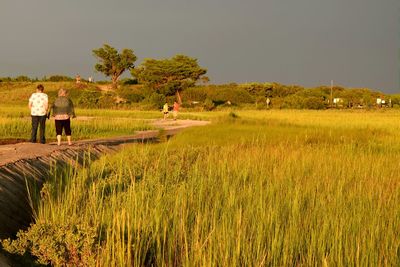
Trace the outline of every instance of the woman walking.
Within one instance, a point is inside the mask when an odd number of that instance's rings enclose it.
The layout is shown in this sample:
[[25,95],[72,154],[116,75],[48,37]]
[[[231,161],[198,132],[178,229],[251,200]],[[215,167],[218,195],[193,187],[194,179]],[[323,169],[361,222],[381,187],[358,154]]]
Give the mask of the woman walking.
[[169,114],[169,107],[167,101],[163,106],[162,113],[163,111],[164,117],[163,115],[163,120],[166,120]]
[[176,120],[178,115],[178,110],[179,112],[180,105],[179,103],[175,101],[173,105],[173,119]]
[[68,145],[72,145],[71,139],[71,135],[70,118],[75,118],[74,106],[71,100],[67,95],[67,91],[64,89],[59,89],[58,96],[55,101],[51,108],[53,116],[55,119],[55,125],[57,137],[57,145],[60,146],[61,144],[61,139],[63,128],[67,137]]

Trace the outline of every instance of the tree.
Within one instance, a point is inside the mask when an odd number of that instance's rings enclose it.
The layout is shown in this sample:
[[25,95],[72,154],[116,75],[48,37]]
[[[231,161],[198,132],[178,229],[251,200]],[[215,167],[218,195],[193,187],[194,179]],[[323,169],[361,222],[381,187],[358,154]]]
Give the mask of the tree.
[[137,68],[131,71],[132,75],[137,78],[139,82],[152,89],[153,89],[159,93],[169,96],[176,94],[178,100],[181,104],[181,99],[180,92],[185,89],[195,84],[207,71],[207,70],[199,66],[196,59],[183,55],[177,55],[169,59],[164,59],[160,60],[152,59],[147,59]]
[[96,49],[93,50],[93,55],[98,58],[100,62],[95,65],[95,70],[104,74],[107,76],[111,76],[113,88],[117,88],[117,83],[119,78],[125,70],[130,70],[134,68],[134,63],[137,58],[131,49],[123,49],[120,55],[117,50],[105,43],[102,48]]

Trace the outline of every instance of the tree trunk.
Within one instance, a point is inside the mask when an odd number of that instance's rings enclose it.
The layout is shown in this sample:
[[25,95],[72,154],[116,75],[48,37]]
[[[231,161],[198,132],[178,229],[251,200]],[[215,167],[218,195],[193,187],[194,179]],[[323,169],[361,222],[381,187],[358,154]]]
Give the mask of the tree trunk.
[[112,78],[112,88],[115,89],[118,87],[118,80],[119,76],[115,75],[113,75]]

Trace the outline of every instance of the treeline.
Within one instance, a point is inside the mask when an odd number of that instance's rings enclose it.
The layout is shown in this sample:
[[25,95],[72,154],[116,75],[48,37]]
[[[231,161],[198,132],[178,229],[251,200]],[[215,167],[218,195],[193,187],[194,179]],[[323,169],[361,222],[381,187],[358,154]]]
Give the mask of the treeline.
[[332,107],[339,108],[371,108],[376,106],[378,97],[382,102],[379,107],[386,106],[400,105],[400,99],[395,96],[387,96],[380,92],[364,88],[346,88],[335,85],[332,89],[328,86],[321,86],[313,88],[306,88],[296,85],[286,85],[278,83],[247,83],[243,84],[213,85],[190,87],[182,93],[184,101],[188,105],[202,105],[207,109],[213,109],[221,106],[250,104],[260,109],[267,108],[282,108],[305,109],[324,109]]
[[51,82],[72,81],[75,79],[73,78],[68,76],[62,75],[55,75],[45,76],[39,79],[38,77],[32,78],[25,75],[18,75],[20,76],[12,77],[0,77],[0,82],[38,82],[42,81],[43,82],[49,81]]
[[[181,91],[182,107],[206,110],[211,110],[234,106],[239,107],[245,107],[261,109],[273,108],[304,109],[350,108],[400,107],[400,96],[394,95],[386,95],[381,92],[372,90],[365,88],[346,88],[339,86],[334,86],[331,91],[330,86],[321,86],[313,88],[307,88],[296,85],[286,85],[278,83],[254,83],[238,84],[233,83],[221,85],[196,85]],[[127,86],[122,85],[116,92],[123,101],[120,103],[147,105],[150,107],[160,107],[165,101],[173,103],[175,96],[167,96],[161,93],[150,90],[144,85]],[[377,105],[377,99],[381,99],[381,103]]]
[[[286,85],[278,83],[255,83],[214,85],[201,82],[204,84],[191,86],[181,91],[182,107],[200,110],[211,110],[229,107],[246,107],[260,109],[274,108],[303,109],[351,108],[400,107],[400,95],[386,95],[380,92],[364,88],[347,88],[335,85],[332,89],[328,86],[321,86],[313,88],[307,88],[297,85]],[[71,82],[71,93],[81,107],[96,108],[112,108],[135,107],[145,109],[153,109],[160,108],[166,102],[172,104],[176,99],[176,95],[155,90],[144,84],[138,84],[138,80],[133,78],[120,79],[118,88],[112,91],[104,92],[96,88],[96,83],[90,86],[76,87],[75,79],[64,75],[52,75],[39,79],[21,75],[13,78],[9,77],[0,78],[0,83],[15,82]],[[376,99],[381,99],[382,103],[378,104]]]

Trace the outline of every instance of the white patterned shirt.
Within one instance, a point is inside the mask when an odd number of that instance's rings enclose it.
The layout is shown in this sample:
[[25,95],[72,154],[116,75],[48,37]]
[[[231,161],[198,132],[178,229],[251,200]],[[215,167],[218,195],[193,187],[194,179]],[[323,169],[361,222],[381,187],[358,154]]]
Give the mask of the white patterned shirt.
[[48,106],[48,98],[47,94],[43,93],[33,93],[30,98],[29,100],[29,104],[31,108],[31,115],[34,116],[45,116],[47,112]]

